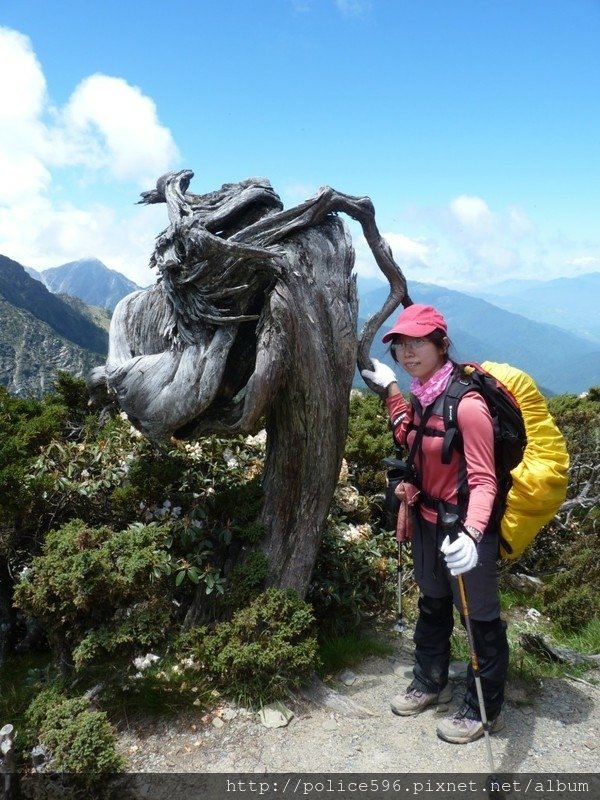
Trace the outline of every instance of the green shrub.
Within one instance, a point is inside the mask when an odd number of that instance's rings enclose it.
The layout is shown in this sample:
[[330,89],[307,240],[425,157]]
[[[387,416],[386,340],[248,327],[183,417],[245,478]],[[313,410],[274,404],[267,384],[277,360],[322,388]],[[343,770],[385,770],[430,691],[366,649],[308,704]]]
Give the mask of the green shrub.
[[[38,692],[25,711],[24,718],[25,725],[24,734],[27,741],[27,746],[30,748],[36,744],[40,729],[51,709],[60,704],[67,697],[57,685],[52,685]],[[85,709],[89,705],[83,701]]]
[[318,651],[312,609],[292,591],[271,588],[260,595],[248,606],[235,613],[231,621],[219,623],[212,632],[200,628],[187,638],[188,645],[195,639],[191,654],[224,694],[247,705],[260,705],[282,697],[288,687],[297,686],[318,667]]
[[28,614],[38,618],[43,622],[60,659],[75,657],[75,666],[79,667],[100,655],[134,651],[140,644],[149,645],[163,639],[169,618],[168,607],[164,600],[164,587],[152,573],[166,561],[166,530],[154,523],[147,525],[136,523],[118,534],[106,527],[90,528],[80,520],[75,520],[48,535],[41,555],[34,558],[30,570],[23,575],[15,590],[15,604]]
[[552,577],[543,591],[545,610],[555,624],[567,631],[578,630],[600,615],[600,561],[598,557],[599,538],[596,534],[578,537],[565,552],[563,557],[564,571]]
[[330,517],[322,540],[307,597],[312,604],[320,626],[336,633],[352,630],[362,621],[370,617],[389,611],[393,605],[395,584],[397,549],[396,541],[392,533],[381,530],[369,531],[363,536],[355,536],[352,529],[342,519]]
[[30,744],[35,744],[38,739],[51,756],[50,766],[53,771],[83,775],[91,782],[97,774],[121,772],[125,766],[125,760],[117,753],[115,735],[105,713],[90,709],[87,701],[82,698],[69,698],[54,688],[42,692],[31,704],[26,714]]
[[350,400],[350,410],[348,426],[348,433],[345,450],[345,457],[354,476],[354,484],[362,491],[382,491],[385,484],[385,469],[381,462],[383,458],[394,455],[394,446],[386,409],[381,400],[373,394],[365,394],[353,393]]
[[18,570],[20,552],[32,552],[38,546],[38,539],[49,513],[45,493],[48,487],[45,481],[31,479],[30,470],[40,453],[52,440],[68,438],[72,441],[78,440],[84,428],[93,417],[89,414],[87,389],[84,382],[65,373],[59,373],[53,391],[40,399],[15,397],[10,395],[4,387],[0,387],[0,511],[5,531],[10,530],[11,535],[0,542],[0,556],[10,551],[13,572]]
[[260,476],[256,475],[247,481],[221,483],[217,488],[215,494],[210,497],[208,510],[212,518],[220,521],[220,524],[245,543],[254,544],[264,536],[265,526],[256,521],[262,508],[264,498]]
[[[228,440],[211,437],[195,443],[172,442],[170,449],[157,448],[133,430],[124,415],[119,414],[101,428],[88,427],[82,438],[71,440],[57,438],[48,443],[29,466],[25,481],[31,493],[43,498],[45,520],[39,524],[44,529],[52,519],[57,526],[68,524],[76,517],[86,523],[89,530],[104,528],[116,530],[143,523],[157,523],[168,532],[163,541],[161,558],[151,568],[156,580],[164,582],[177,597],[182,616],[192,599],[197,603],[201,592],[205,595],[206,614],[217,618],[223,612],[219,602],[225,591],[224,570],[242,544],[254,545],[264,537],[265,526],[257,520],[262,504],[262,490],[259,476],[263,455],[262,447],[239,438]],[[132,637],[123,623],[113,637],[109,629],[115,620],[109,618],[106,629],[96,630],[75,653],[81,664],[95,652],[108,651]],[[98,568],[102,551],[84,557]],[[148,598],[142,593],[139,599],[143,604]]]
[[25,479],[30,465],[36,458],[40,448],[65,429],[66,408],[54,398],[43,402],[38,400],[12,397],[4,387],[0,387],[0,512],[5,530],[10,530],[12,535],[4,538],[0,555],[6,557],[9,551],[20,547],[19,534],[23,526],[31,537],[31,527],[43,505],[42,490],[30,492]]
[[230,580],[231,588],[225,599],[227,605],[234,609],[238,609],[250,603],[263,589],[269,570],[269,563],[267,558],[261,551],[255,551],[249,555],[243,563],[238,564],[233,568]]

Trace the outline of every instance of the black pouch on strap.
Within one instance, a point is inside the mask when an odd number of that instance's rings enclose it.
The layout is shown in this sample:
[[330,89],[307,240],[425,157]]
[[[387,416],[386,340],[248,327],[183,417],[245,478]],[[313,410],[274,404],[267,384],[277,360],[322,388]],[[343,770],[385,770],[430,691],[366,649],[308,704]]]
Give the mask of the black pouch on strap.
[[400,501],[395,494],[395,490],[398,484],[407,479],[409,471],[407,463],[395,458],[384,458],[383,463],[389,468],[387,472],[385,498],[386,524],[390,529],[395,527],[400,505]]
[[[433,410],[433,406],[429,405],[424,412],[418,425],[413,443],[406,461],[396,458],[384,458],[383,463],[389,468],[387,474],[385,502],[385,509],[388,515],[387,523],[390,528],[395,528],[400,505],[400,501],[395,494],[396,487],[404,480],[417,486],[421,485],[414,464],[414,457],[420,446],[428,420]],[[398,455],[399,448],[395,447]]]

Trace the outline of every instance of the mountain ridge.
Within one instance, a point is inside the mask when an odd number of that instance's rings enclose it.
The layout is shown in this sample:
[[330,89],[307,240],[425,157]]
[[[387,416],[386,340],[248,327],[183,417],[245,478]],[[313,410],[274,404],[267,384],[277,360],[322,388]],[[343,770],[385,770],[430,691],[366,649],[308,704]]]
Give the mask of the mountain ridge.
[[105,360],[104,356],[86,349],[61,336],[48,324],[40,320],[28,311],[13,305],[0,294],[0,318],[1,322],[0,345],[0,384],[12,394],[23,396],[40,396],[52,389],[58,371],[65,371],[80,377],[85,377],[90,369],[101,364]]
[[[600,343],[580,336],[557,325],[534,320],[490,302],[479,296],[436,285],[412,281],[408,286],[413,301],[438,306],[448,320],[450,334],[455,346],[453,355],[458,360],[491,360],[511,363],[529,373],[548,393],[581,392],[600,382]],[[85,349],[104,355],[107,348],[107,332],[109,321],[108,302],[95,308],[81,296],[82,289],[95,282],[95,296],[106,300],[112,288],[116,287],[115,304],[123,295],[140,288],[115,270],[111,270],[97,259],[83,259],[37,273],[4,256],[0,256],[0,294],[16,307],[26,311],[53,329],[55,334]],[[359,279],[359,330],[369,316],[381,308],[389,292],[388,284],[376,279]],[[373,357],[390,360],[380,337],[390,324],[389,319],[376,334],[372,350]],[[52,293],[40,280],[49,274],[57,288],[69,287],[68,296]],[[571,279],[559,279],[561,286],[570,285]],[[600,279],[600,273],[592,273],[590,280]],[[95,281],[88,280],[90,271]],[[364,385],[359,377],[356,385]],[[512,287],[518,295],[519,287]]]
[[[409,287],[412,301],[436,306],[446,316],[456,359],[479,361],[487,360],[507,362],[531,374],[538,384],[555,393],[571,392],[580,393],[600,383],[600,346],[551,324],[533,321],[523,316],[500,308],[484,300],[431,284],[412,282]],[[381,307],[389,290],[383,283],[381,288],[370,292],[359,301],[360,318],[365,319]],[[381,335],[387,330],[398,311],[396,311],[375,336],[372,352],[374,357],[389,360],[386,348],[381,342]],[[583,370],[578,364],[585,365]]]
[[113,311],[116,305],[122,297],[141,288],[135,283],[117,271],[109,268],[99,260],[95,258],[86,258],[43,270],[39,273],[46,287],[55,294],[67,294],[78,298],[88,305],[95,306]]
[[21,264],[0,254],[0,383],[12,393],[20,395],[40,395],[50,390],[57,372],[62,369],[83,377],[92,367],[100,364],[105,360],[108,342],[108,320],[103,320],[104,327],[97,326],[93,315],[100,317],[103,312],[89,308],[76,298],[63,298],[50,292],[41,282],[30,275]]
[[53,328],[57,334],[84,348],[100,354],[106,354],[108,347],[108,333],[97,326],[75,308],[66,303],[29,275],[21,264],[0,254],[0,293],[9,303],[30,313]]
[[[519,279],[490,284],[480,288],[466,287],[437,287],[452,291],[456,291],[467,296],[484,300],[502,309],[516,313],[533,321],[547,323],[595,343],[600,347],[600,316],[596,311],[597,299],[600,295],[600,272],[590,272],[572,277],[563,277],[547,280]],[[374,279],[369,279],[367,291],[362,291],[363,296],[375,289],[383,290],[388,284],[380,279],[378,287],[373,285]],[[435,284],[409,282],[409,293],[415,285],[433,286]]]

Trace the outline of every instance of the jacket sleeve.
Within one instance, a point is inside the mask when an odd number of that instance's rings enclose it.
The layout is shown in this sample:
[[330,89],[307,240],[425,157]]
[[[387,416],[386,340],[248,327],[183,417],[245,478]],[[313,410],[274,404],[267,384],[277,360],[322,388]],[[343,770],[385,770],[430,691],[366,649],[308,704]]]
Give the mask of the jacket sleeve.
[[494,454],[494,437],[492,420],[485,401],[478,393],[468,393],[458,405],[457,424],[462,436],[469,492],[469,499],[465,523],[484,533],[489,522],[497,490]]
[[400,392],[399,394],[386,398],[386,404],[395,441],[401,445],[406,446],[406,434],[408,426],[412,418],[412,407],[407,405],[403,396]]

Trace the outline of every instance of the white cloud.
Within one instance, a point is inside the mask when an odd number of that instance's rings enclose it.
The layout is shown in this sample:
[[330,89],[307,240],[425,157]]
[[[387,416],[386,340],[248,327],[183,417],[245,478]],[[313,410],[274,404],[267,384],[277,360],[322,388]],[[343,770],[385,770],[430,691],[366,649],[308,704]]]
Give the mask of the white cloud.
[[[557,234],[554,230],[543,232],[523,209],[515,205],[500,209],[494,208],[482,197],[461,194],[451,200],[446,207],[412,208],[405,234],[413,240],[427,242],[428,251],[423,260],[427,271],[412,263],[406,270],[406,278],[465,288],[479,287],[505,280],[525,278],[545,280],[592,271],[600,267],[600,247]],[[420,235],[413,235],[415,227]]]
[[130,216],[124,217],[106,205],[97,204],[86,210],[67,204],[53,204],[47,199],[39,195],[12,207],[8,213],[0,212],[0,252],[27,266],[43,269],[89,256],[97,257],[110,268],[118,270],[142,286],[155,282],[156,276],[147,266],[157,232],[167,226],[166,206],[162,205],[136,207]]
[[478,197],[462,195],[451,201],[449,208],[452,215],[459,225],[468,231],[469,235],[474,235],[478,237],[482,237],[488,235],[496,226],[496,220],[485,201]]
[[[92,254],[144,285],[154,279],[147,266],[155,235],[166,223],[166,207],[128,209],[123,213],[98,201],[95,181],[117,180],[130,185],[132,199],[140,188],[149,188],[160,174],[175,166],[179,153],[169,129],[160,123],[155,103],[139,89],[116,77],[93,75],[81,81],[63,108],[52,107],[48,94],[44,73],[28,38],[17,31],[0,27],[0,74],[11,78],[0,83],[0,252],[27,265],[44,268]],[[79,207],[62,199],[73,195],[75,186],[89,189],[90,201]]]
[[314,0],[291,0],[292,7],[296,13],[306,13],[312,10]]
[[40,154],[44,147],[45,129],[40,119],[46,100],[46,82],[41,68],[27,38],[18,32],[0,26],[0,73],[4,78],[0,83],[0,188],[0,205],[17,201],[21,198],[45,190],[51,181],[50,173],[40,158]]
[[592,270],[600,268],[600,256],[581,256],[568,259],[565,264],[581,268],[585,271]]
[[535,227],[533,223],[521,208],[511,206],[508,210],[508,224],[509,232],[514,236],[518,238],[522,237],[526,237],[535,232]]
[[392,249],[395,262],[407,262],[421,266],[427,266],[432,256],[432,251],[431,246],[422,241],[414,239],[399,233],[388,232],[383,234],[384,239],[388,242]]
[[351,17],[361,17],[371,10],[371,4],[370,0],[335,0],[335,3],[338,9],[344,16]]
[[19,32],[0,26],[0,73],[4,77],[0,84],[0,122],[3,128],[7,122],[21,121],[32,122],[36,121],[44,106],[46,93],[46,82],[40,65],[27,37]]
[[62,114],[64,128],[62,132],[65,142],[66,153],[71,156],[71,163],[80,163],[92,169],[108,169],[116,179],[132,180],[144,187],[150,185],[176,161],[178,152],[169,130],[159,123],[155,103],[148,97],[144,96],[139,88],[131,86],[122,79],[98,74],[87,78],[78,85]]
[[[428,243],[394,232],[381,234],[391,247],[394,260],[406,276],[410,275],[413,279],[428,280],[427,276],[430,268],[430,264],[435,255],[435,249]],[[372,253],[357,223],[351,222],[349,226],[351,230],[356,257],[355,262],[355,271],[364,278],[378,278],[385,282],[386,278],[375,261]]]

